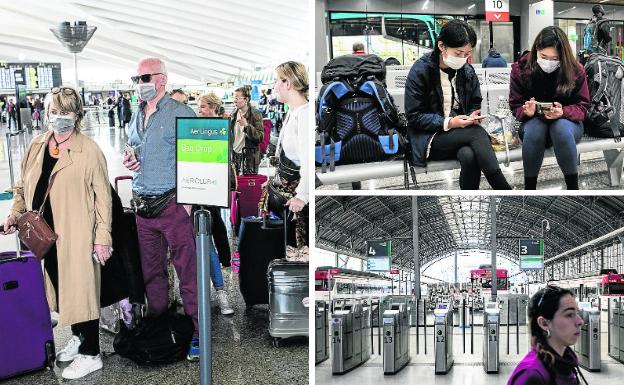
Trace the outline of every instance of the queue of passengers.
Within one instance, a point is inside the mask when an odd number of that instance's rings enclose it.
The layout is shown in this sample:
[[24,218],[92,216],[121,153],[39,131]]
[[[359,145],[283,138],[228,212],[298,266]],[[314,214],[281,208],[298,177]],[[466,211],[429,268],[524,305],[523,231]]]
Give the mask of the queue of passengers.
[[[23,213],[43,206],[43,217],[58,236],[58,240],[44,258],[43,266],[46,280],[52,287],[47,293],[49,308],[59,313],[58,326],[71,326],[72,337],[55,358],[59,361],[72,363],[62,371],[62,378],[77,379],[103,367],[99,344],[100,292],[100,269],[112,255],[112,198],[106,159],[97,143],[81,132],[84,115],[82,99],[75,89],[70,87],[56,87],[46,96],[44,116],[48,131],[35,137],[24,154],[11,208],[3,224],[5,235],[15,232],[15,225]],[[128,144],[135,150],[124,152],[123,165],[133,173],[133,197],[143,199],[160,199],[167,203],[147,218],[137,212],[136,218],[141,262],[149,314],[158,315],[167,311],[168,297],[167,256],[169,252],[179,279],[184,312],[192,318],[195,329],[186,359],[197,362],[200,354],[199,341],[196,249],[190,206],[175,203],[175,125],[177,117],[196,117],[195,113],[187,105],[172,98],[165,90],[168,78],[165,65],[159,58],[144,58],[138,64],[137,74],[133,79],[141,102],[130,120]],[[278,169],[271,182],[295,216],[298,244],[307,245],[308,166],[306,136],[307,132],[308,84],[307,71],[301,63],[286,62],[276,68],[275,88],[279,101],[291,104],[291,112],[280,134]],[[231,116],[230,127],[234,145],[234,157],[247,147],[256,148],[263,135],[255,107],[251,106],[248,88],[238,88],[235,93],[236,110]],[[226,230],[220,215],[213,215],[215,229],[211,279],[217,291],[217,300],[223,314],[233,314],[225,291],[218,253],[229,253]],[[208,117],[219,116],[221,100],[212,93],[200,98],[198,115]]]

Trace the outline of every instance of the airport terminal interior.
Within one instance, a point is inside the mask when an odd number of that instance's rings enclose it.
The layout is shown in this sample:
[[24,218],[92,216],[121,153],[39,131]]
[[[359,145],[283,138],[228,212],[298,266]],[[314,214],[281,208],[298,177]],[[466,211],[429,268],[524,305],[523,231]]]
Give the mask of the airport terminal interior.
[[[29,0],[3,4],[0,10],[3,27],[0,33],[0,94],[3,106],[0,128],[0,216],[4,219],[11,206],[11,177],[18,178],[22,158],[32,139],[46,130],[41,101],[52,88],[63,85],[77,87],[84,101],[85,109],[82,132],[98,144],[105,156],[111,185],[116,177],[133,174],[121,163],[128,138],[128,121],[120,115],[119,103],[127,94],[131,112],[137,111],[137,93],[131,77],[137,75],[137,64],[142,57],[158,57],[164,61],[168,72],[167,92],[179,88],[185,95],[187,104],[197,113],[200,96],[213,91],[222,107],[222,115],[226,117],[234,110],[234,90],[246,84],[252,85],[251,102],[257,109],[262,94],[274,86],[276,65],[289,60],[307,63],[309,46],[305,37],[309,22],[307,2],[288,2],[278,1],[248,2],[160,1],[110,1],[102,2],[65,0],[49,2]],[[265,304],[247,306],[239,289],[239,276],[233,267],[223,267],[225,289],[234,313],[230,315],[222,315],[216,299],[212,297],[212,381],[216,384],[308,384],[308,339],[304,337],[283,338],[276,343],[269,333],[269,306]],[[169,365],[140,366],[116,354],[112,345],[115,334],[101,327],[100,334],[104,368],[71,383],[82,384],[200,384],[200,363],[185,360]],[[53,370],[43,370],[0,381],[3,385],[32,384],[56,384],[62,382],[61,373],[67,365],[57,364]],[[264,100],[263,119],[272,125],[270,148],[275,149],[279,127],[285,114],[284,105],[275,102],[270,105]],[[69,327],[54,327],[54,340],[57,352],[64,347],[72,335]],[[227,228],[232,254],[237,250],[238,236],[233,229],[228,208],[220,212]],[[120,181],[119,194],[124,207],[130,207],[131,187],[130,181]],[[17,239],[13,236],[0,236],[0,252],[15,251]],[[76,50],[75,44],[64,40],[63,28],[75,30],[83,49]],[[274,174],[274,169],[264,157],[257,173],[267,176]],[[21,107],[15,117],[15,103],[10,110],[7,103],[17,96]],[[297,41],[283,36],[302,36]],[[59,316],[53,312],[53,321]]]
[[[351,54],[353,43],[362,43],[364,53],[377,55],[384,60],[392,58],[397,59],[394,64],[386,66],[386,85],[399,113],[405,113],[404,101],[406,79],[412,65],[425,54],[430,53],[441,27],[451,19],[465,20],[477,33],[477,42],[469,60],[478,76],[482,98],[481,115],[489,117],[481,122],[488,133],[506,132],[510,140],[497,142],[496,155],[504,176],[514,189],[524,189],[522,151],[518,136],[519,122],[512,114],[508,104],[511,66],[525,50],[530,50],[536,35],[543,27],[555,25],[561,28],[568,37],[574,56],[583,50],[585,26],[592,15],[592,6],[599,4],[604,7],[606,18],[612,20],[609,31],[611,40],[607,48],[608,55],[622,58],[622,32],[624,28],[624,3],[620,1],[519,1],[483,2],[468,0],[435,1],[415,0],[388,1],[366,0],[316,0],[315,43],[316,94],[330,79],[321,79],[322,68],[332,59],[345,54]],[[322,189],[430,189],[434,190],[459,189],[459,164],[456,160],[430,161],[426,167],[414,166],[408,173],[401,156],[361,165],[343,162],[330,171],[321,167],[320,152],[317,156],[316,185]],[[578,145],[578,172],[580,189],[621,189],[622,157],[623,143],[613,139],[591,137],[586,133]],[[538,189],[557,190],[565,189],[564,179],[551,148],[546,153],[538,181]],[[492,46],[506,63],[506,67],[496,68],[482,66]],[[488,14],[505,11],[499,19],[492,19]],[[485,9],[491,4],[503,4],[501,9]],[[490,189],[483,177],[479,188]]]
[[518,362],[528,353],[527,307],[530,297],[548,283],[569,289],[574,293],[583,323],[574,349],[579,357],[582,373],[589,384],[619,384],[624,373],[623,275],[619,274],[623,269],[624,198],[615,196],[463,196],[316,196],[315,317],[315,375],[317,384],[396,384],[413,382],[439,384],[505,384]]

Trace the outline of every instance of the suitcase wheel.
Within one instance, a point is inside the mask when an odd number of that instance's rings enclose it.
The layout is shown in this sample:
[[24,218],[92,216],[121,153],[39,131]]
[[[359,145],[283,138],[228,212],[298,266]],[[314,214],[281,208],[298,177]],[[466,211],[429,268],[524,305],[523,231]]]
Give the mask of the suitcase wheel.
[[280,347],[280,338],[273,338],[273,339],[272,343],[273,347],[278,348]]
[[46,357],[46,368],[50,370],[54,370],[55,356],[55,346],[53,341],[47,341],[45,345]]

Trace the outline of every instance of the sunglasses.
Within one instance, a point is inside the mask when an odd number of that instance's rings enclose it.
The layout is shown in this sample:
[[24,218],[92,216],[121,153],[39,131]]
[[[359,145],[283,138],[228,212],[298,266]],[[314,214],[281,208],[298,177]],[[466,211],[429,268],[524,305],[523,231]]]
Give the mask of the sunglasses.
[[143,83],[151,82],[152,76],[157,75],[163,75],[163,73],[154,73],[152,74],[146,74],[134,76],[130,77],[134,84],[139,82],[139,80]]
[[69,95],[67,96],[73,95],[77,95],[75,90],[73,88],[69,87],[55,87],[51,89],[51,93],[53,94],[57,94],[63,92],[64,95]]
[[547,293],[556,293],[562,290],[558,287],[557,286],[547,285],[541,296],[539,302],[538,300],[537,306],[538,308],[542,305],[544,298]]

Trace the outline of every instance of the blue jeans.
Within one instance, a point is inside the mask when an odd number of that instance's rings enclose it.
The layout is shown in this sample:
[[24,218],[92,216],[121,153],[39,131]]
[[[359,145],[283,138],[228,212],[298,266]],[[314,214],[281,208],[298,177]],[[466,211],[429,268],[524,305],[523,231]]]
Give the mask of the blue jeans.
[[543,161],[544,152],[547,147],[553,146],[557,162],[564,175],[573,175],[578,173],[576,143],[578,143],[582,136],[584,131],[582,122],[573,122],[564,118],[557,119],[550,122],[535,117],[523,123],[520,129],[520,133],[523,141],[522,150],[522,154],[525,177],[537,177]]
[[221,267],[220,261],[213,242],[210,238],[210,248],[211,278],[215,289],[223,289],[224,285],[223,277]]

